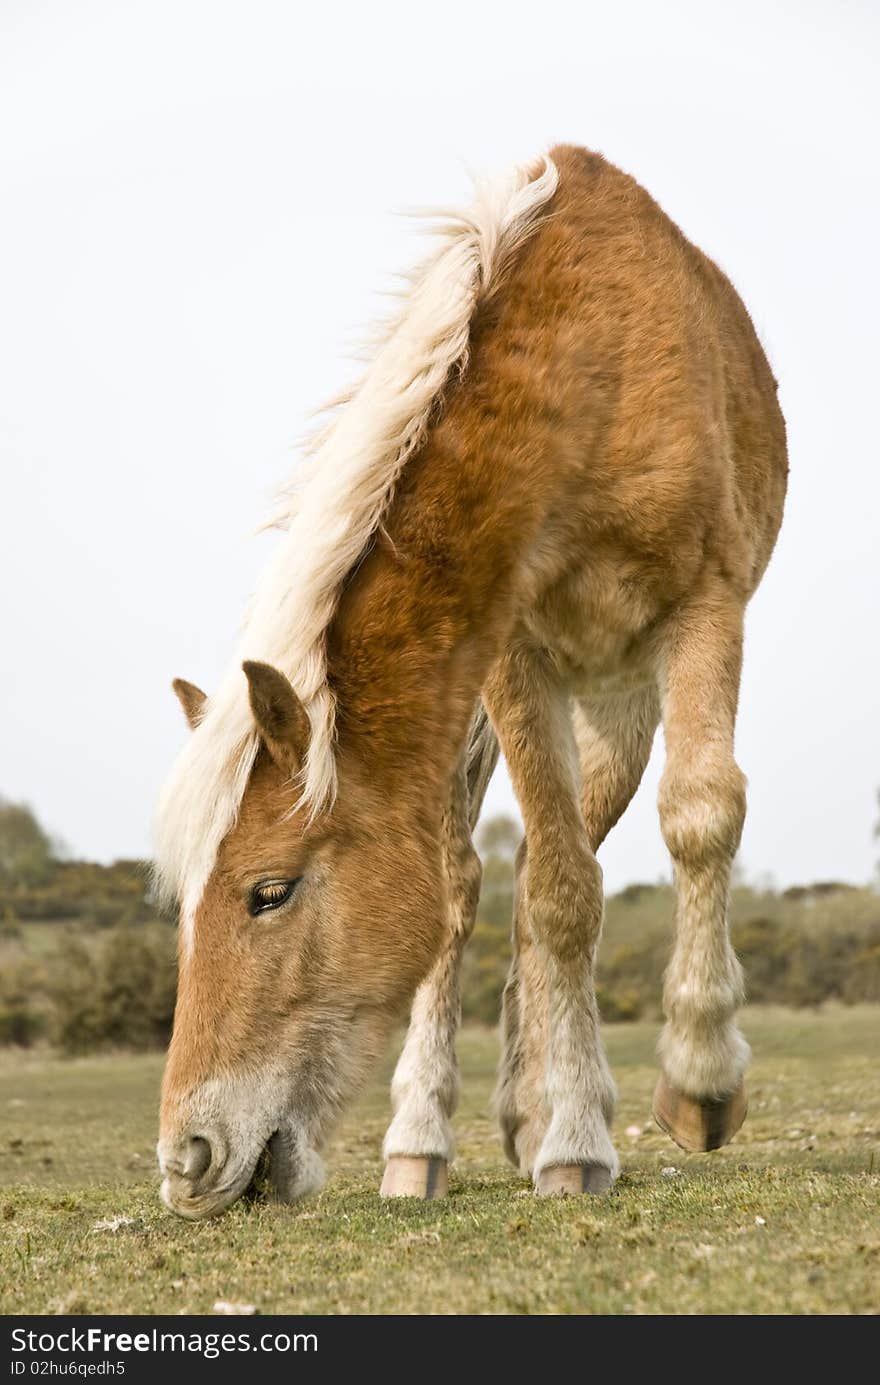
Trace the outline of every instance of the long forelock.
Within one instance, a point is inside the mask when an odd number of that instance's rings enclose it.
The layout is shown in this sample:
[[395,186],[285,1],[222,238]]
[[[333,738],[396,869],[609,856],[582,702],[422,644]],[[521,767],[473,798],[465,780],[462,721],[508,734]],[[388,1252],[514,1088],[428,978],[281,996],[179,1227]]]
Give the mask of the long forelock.
[[451,373],[466,369],[471,321],[478,304],[495,290],[513,254],[534,228],[537,216],[557,188],[558,172],[547,156],[537,175],[518,167],[499,180],[477,185],[474,205],[466,211],[428,213],[439,222],[437,249],[412,277],[400,314],[375,338],[371,361],[360,380],[331,405],[327,423],[314,436],[293,485],[284,492],[273,522],[285,530],[254,592],[231,666],[176,761],[160,798],[156,827],[156,878],[162,896],[181,900],[185,933],[213,868],[219,845],[235,822],[259,747],[242,663],[248,659],[270,663],[287,676],[308,712],[311,734],[296,805],[313,817],[331,805],[336,794],[335,702],[327,681],[325,641],[342,586],[379,526],[403,467],[425,438]]

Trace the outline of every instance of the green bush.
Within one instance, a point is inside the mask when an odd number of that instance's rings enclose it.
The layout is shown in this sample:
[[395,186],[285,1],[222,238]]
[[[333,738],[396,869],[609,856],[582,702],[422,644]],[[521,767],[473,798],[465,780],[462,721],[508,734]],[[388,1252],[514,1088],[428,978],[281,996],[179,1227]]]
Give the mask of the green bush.
[[491,1025],[497,1022],[500,1014],[501,997],[510,962],[509,920],[504,927],[479,919],[476,925],[464,957],[462,973],[462,1007],[465,1018]]
[[91,948],[80,938],[68,938],[59,949],[51,987],[55,1041],[64,1052],[79,1053],[106,1047],[149,1048],[166,1044],[170,1036],[174,1009],[176,982],[174,939],[172,930],[164,925],[118,928],[103,936],[97,948]]
[[44,1032],[45,1018],[40,1009],[39,1000],[41,992],[41,971],[33,960],[25,956],[7,954],[0,969],[0,1045],[30,1046]]
[[3,910],[0,919],[0,941],[20,941],[23,935],[21,921],[16,912],[8,903]]

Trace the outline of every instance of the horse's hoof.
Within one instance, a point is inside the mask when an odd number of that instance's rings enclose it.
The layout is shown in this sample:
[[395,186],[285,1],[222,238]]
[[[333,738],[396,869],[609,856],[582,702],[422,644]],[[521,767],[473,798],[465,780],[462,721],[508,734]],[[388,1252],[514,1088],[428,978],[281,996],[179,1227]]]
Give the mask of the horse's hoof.
[[657,1124],[683,1149],[689,1152],[706,1152],[727,1144],[742,1126],[748,1106],[744,1081],[727,1097],[699,1100],[689,1097],[671,1085],[661,1073],[654,1095],[653,1112]]
[[437,1156],[414,1156],[392,1155],[387,1161],[380,1191],[381,1197],[413,1197],[423,1199],[431,1199],[445,1196],[448,1191],[447,1162],[444,1158]]
[[576,1165],[551,1165],[542,1169],[536,1177],[535,1186],[538,1194],[544,1196],[562,1196],[586,1194],[604,1194],[611,1188],[613,1180],[611,1171],[602,1164],[578,1164]]

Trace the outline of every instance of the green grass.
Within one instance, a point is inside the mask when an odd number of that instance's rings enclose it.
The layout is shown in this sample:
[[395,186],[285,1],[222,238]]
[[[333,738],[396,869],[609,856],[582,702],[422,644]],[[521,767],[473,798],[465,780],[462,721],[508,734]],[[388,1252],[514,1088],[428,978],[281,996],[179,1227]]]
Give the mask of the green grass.
[[[650,1125],[654,1025],[609,1026],[606,1040],[621,1092],[615,1133],[625,1173],[606,1199],[539,1200],[502,1160],[489,1109],[498,1041],[488,1032],[470,1029],[462,1036],[463,1100],[456,1122],[460,1148],[449,1197],[443,1203],[383,1202],[377,1196],[389,1063],[340,1132],[330,1156],[331,1179],[320,1197],[299,1205],[240,1204],[216,1222],[188,1225],[165,1212],[157,1198],[153,1150],[160,1056],[121,1056],[65,1061],[41,1054],[0,1055],[0,1311],[7,1313],[210,1313],[216,1299],[248,1302],[264,1313],[874,1313],[880,1306],[880,1009],[857,1007],[816,1013],[752,1010],[745,1025],[755,1050],[749,1120],[734,1145],[708,1156],[686,1156]],[[95,1226],[119,1216],[129,1219],[115,1230]]]

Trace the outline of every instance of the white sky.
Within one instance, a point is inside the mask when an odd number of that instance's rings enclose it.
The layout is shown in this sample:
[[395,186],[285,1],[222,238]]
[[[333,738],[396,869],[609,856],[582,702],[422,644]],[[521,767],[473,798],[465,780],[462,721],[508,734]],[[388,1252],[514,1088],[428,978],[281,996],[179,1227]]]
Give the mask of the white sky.
[[[878,372],[878,13],[868,1],[599,3],[291,3],[137,0],[120,3],[1,0],[0,15],[0,449],[3,482],[0,793],[27,800],[76,853],[102,859],[146,853],[153,800],[184,730],[168,684],[179,673],[211,689],[227,659],[244,602],[272,538],[250,536],[291,466],[308,411],[352,373],[344,354],[381,304],[376,293],[420,248],[394,209],[466,197],[465,166],[496,169],[563,139],[593,146],[636,175],[698,244],[720,262],[745,296],[777,372],[790,433],[791,489],[781,544],[750,613],[737,755],[752,785],[742,857],[750,874],[771,873],[780,884],[826,877],[867,880],[873,867],[874,788],[880,781],[877,541],[880,492],[875,422]],[[660,763],[656,752],[641,792],[601,855],[609,888],[668,872],[654,807]],[[511,810],[510,786],[498,775],[489,808]]]

